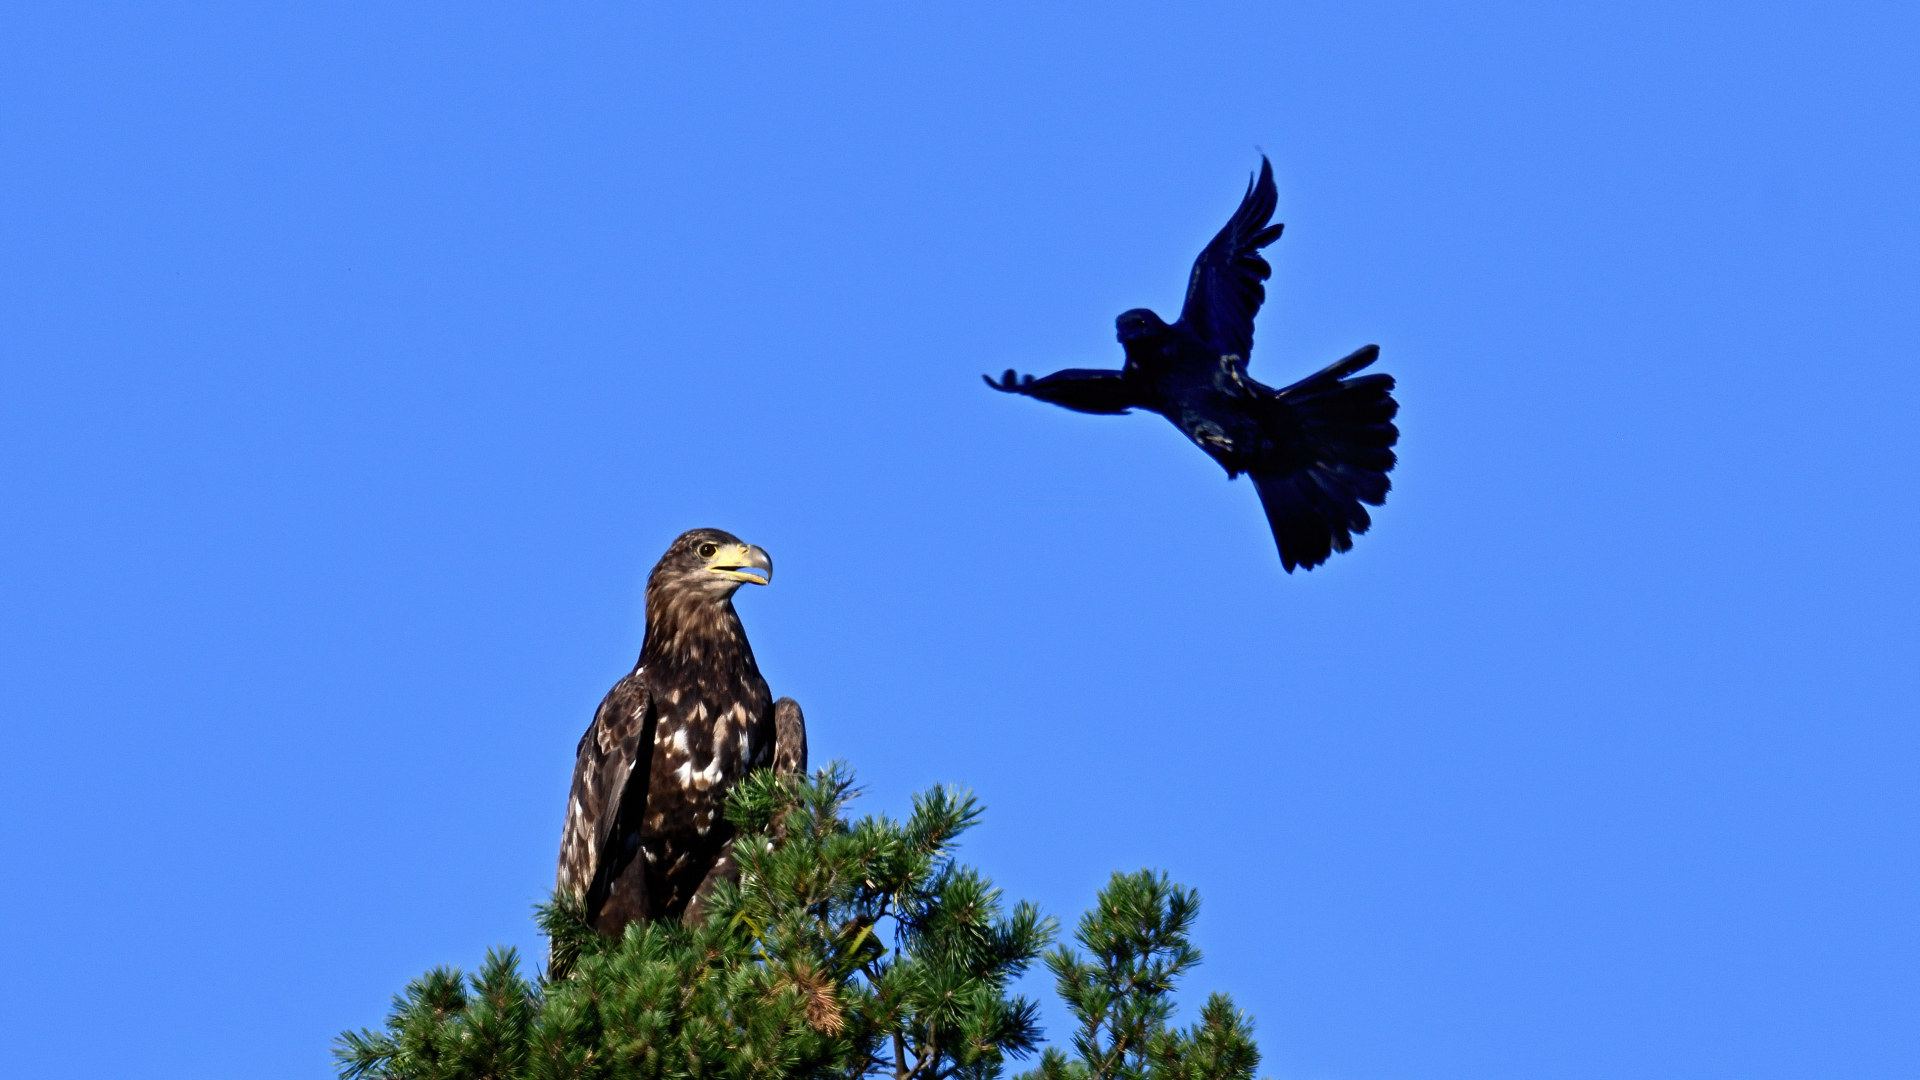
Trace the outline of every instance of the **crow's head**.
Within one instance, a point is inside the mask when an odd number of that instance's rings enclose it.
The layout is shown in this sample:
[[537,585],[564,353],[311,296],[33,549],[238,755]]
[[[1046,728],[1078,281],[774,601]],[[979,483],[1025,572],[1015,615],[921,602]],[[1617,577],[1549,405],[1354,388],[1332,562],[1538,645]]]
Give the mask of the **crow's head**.
[[772,565],[767,552],[757,546],[745,544],[733,535],[718,529],[703,528],[688,531],[675,540],[654,568],[649,578],[649,592],[663,587],[676,593],[705,595],[717,598],[730,597],[742,583],[766,584],[770,581]]
[[1166,332],[1168,328],[1162,319],[1149,309],[1137,308],[1122,313],[1116,320],[1117,337],[1122,344],[1157,337]]

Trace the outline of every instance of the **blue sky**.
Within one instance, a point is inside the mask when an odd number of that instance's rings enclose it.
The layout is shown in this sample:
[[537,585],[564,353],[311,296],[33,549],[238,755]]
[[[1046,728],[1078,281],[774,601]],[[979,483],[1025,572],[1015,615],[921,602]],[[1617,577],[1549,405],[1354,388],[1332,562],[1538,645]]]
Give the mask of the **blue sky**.
[[[936,781],[970,785],[991,809],[965,853],[1008,890],[1071,922],[1112,870],[1159,866],[1204,895],[1195,994],[1224,988],[1257,1017],[1269,1076],[1291,1080],[1910,1077],[1920,1053],[1916,575],[1920,92],[1911,4],[1487,3],[723,5],[572,4],[9,5],[0,20],[0,794],[10,1067],[34,1077],[324,1077],[333,1033],[377,1020],[406,978],[505,942],[538,951],[528,909],[549,887],[574,739],[640,645],[642,576],[678,531],[716,524],[771,550],[779,576],[739,604],[773,688],[806,704],[816,757],[850,760],[883,811]],[[1283,575],[1255,500],[1156,417],[1086,417],[987,392],[979,372],[1115,364],[1112,317],[1135,305],[1175,313],[1190,261],[1240,196],[1260,148],[1274,158],[1284,222],[1252,373],[1281,384],[1374,341],[1404,405],[1396,492],[1353,552],[1310,574]]]

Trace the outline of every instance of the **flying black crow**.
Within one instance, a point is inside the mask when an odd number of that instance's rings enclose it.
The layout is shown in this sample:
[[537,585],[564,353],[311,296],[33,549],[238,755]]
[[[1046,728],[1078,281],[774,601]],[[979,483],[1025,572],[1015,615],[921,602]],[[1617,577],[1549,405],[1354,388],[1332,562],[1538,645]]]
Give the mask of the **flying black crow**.
[[1263,283],[1272,272],[1260,250],[1281,236],[1282,224],[1268,224],[1278,201],[1270,164],[1263,155],[1261,168],[1234,215],[1195,260],[1180,319],[1171,325],[1144,307],[1123,312],[1115,322],[1125,355],[1123,369],[1066,369],[1038,379],[1008,369],[999,381],[985,376],[988,386],[1089,414],[1123,414],[1136,407],[1163,415],[1227,471],[1229,478],[1248,473],[1261,499],[1285,569],[1311,568],[1352,547],[1352,535],[1366,532],[1372,522],[1363,504],[1382,505],[1389,490],[1397,439],[1393,377],[1383,374],[1351,377],[1374,362],[1379,348],[1370,344],[1317,373],[1276,391],[1247,375],[1254,317],[1265,297]]

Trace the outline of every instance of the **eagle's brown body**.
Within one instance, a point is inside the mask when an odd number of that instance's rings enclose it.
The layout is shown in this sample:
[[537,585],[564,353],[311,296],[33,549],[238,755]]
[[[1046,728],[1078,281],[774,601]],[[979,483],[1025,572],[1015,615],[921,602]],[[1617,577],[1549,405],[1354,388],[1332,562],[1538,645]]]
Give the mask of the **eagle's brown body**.
[[773,700],[730,599],[733,591],[759,568],[772,569],[764,553],[718,530],[702,529],[680,536],[654,569],[647,584],[645,640],[636,667],[608,692],[578,746],[558,869],[558,887],[584,895],[589,921],[600,932],[617,935],[633,919],[696,918],[712,882],[737,873],[727,850],[734,831],[724,815],[730,787],[756,767],[803,772],[806,764],[804,721],[792,699]]

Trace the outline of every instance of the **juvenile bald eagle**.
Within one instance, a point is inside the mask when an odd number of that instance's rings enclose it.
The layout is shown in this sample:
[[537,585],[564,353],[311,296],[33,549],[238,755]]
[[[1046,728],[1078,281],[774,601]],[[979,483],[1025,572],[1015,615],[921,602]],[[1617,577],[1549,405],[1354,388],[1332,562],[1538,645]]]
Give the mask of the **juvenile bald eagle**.
[[1248,376],[1254,316],[1262,304],[1270,268],[1260,251],[1281,236],[1282,225],[1268,225],[1278,200],[1270,166],[1265,158],[1235,214],[1195,260],[1180,318],[1170,325],[1144,307],[1120,314],[1116,329],[1126,357],[1121,370],[1065,369],[1039,379],[1010,370],[987,385],[1089,414],[1123,414],[1136,407],[1163,415],[1227,471],[1229,479],[1248,473],[1260,498],[1285,569],[1311,568],[1352,547],[1352,536],[1366,532],[1372,522],[1364,504],[1381,506],[1389,490],[1397,439],[1393,377],[1382,374],[1351,378],[1376,360],[1380,349],[1369,344],[1321,371],[1277,391]]
[[677,538],[650,573],[646,589],[646,629],[636,667],[611,688],[579,743],[558,864],[558,888],[584,896],[589,924],[612,936],[634,919],[696,918],[713,882],[738,873],[727,850],[734,831],[724,816],[724,801],[732,785],[757,767],[804,773],[807,764],[804,722],[799,706],[790,698],[773,701],[731,600],[742,583],[768,584],[772,567],[768,553],[718,529],[695,529]]

